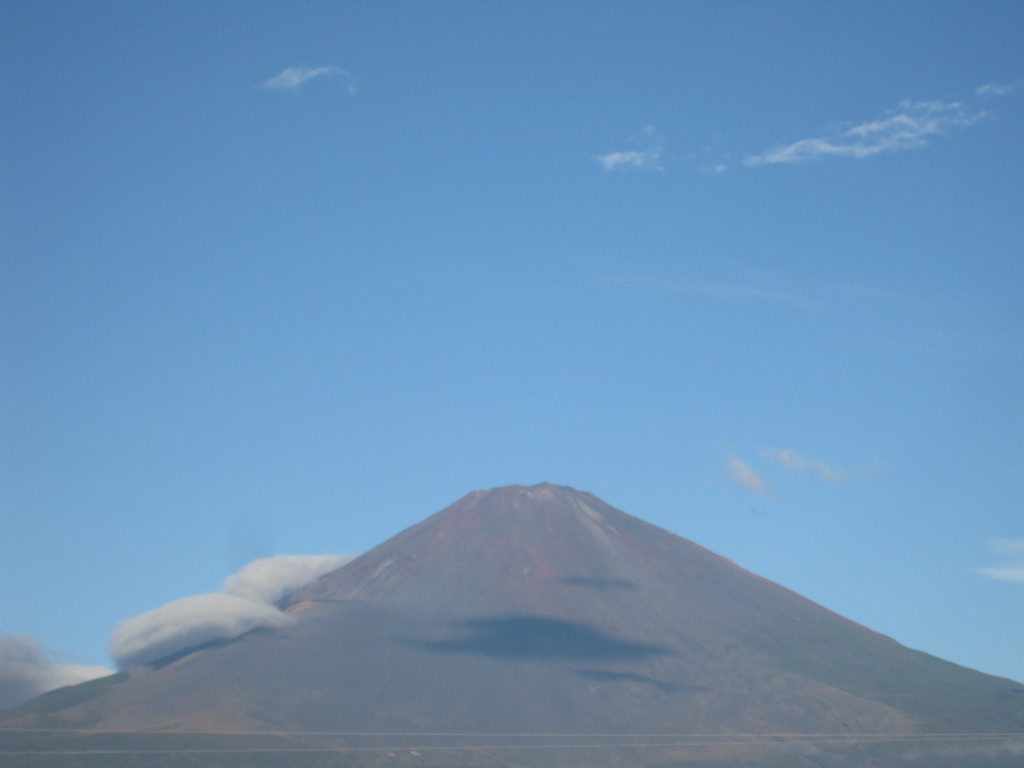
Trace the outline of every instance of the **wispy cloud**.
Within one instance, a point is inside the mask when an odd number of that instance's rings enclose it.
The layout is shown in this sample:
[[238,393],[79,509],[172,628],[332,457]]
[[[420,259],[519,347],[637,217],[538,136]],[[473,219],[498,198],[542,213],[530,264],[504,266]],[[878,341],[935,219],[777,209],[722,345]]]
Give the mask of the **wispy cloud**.
[[1000,97],[1009,96],[1019,89],[1024,85],[1024,78],[1019,79],[1008,83],[997,83],[993,82],[982,85],[975,89],[975,94],[984,97]]
[[765,448],[760,451],[761,455],[777,462],[784,467],[801,472],[809,472],[815,475],[820,479],[829,483],[838,484],[844,482],[844,473],[838,468],[820,460],[805,456],[793,449],[787,449]]
[[322,66],[320,67],[288,67],[278,74],[261,83],[260,87],[264,89],[273,90],[295,91],[303,84],[311,80],[322,77],[341,77],[345,80],[346,90],[352,96],[355,92],[352,73],[342,68],[335,66]]
[[751,466],[734,456],[728,456],[724,470],[726,478],[742,488],[754,494],[765,495],[771,493],[771,488],[767,481]]
[[638,170],[643,171],[652,170],[659,171],[664,170],[660,162],[664,149],[662,137],[654,126],[648,125],[628,140],[634,144],[646,144],[642,148],[613,151],[595,158],[605,171],[626,170]]
[[997,538],[990,542],[990,548],[993,554],[1002,558],[1002,562],[994,566],[979,568],[977,572],[992,579],[1015,582],[1024,582],[1024,539]]
[[751,166],[807,162],[828,157],[841,157],[861,159],[884,153],[891,153],[921,148],[927,145],[930,138],[964,129],[986,116],[986,112],[973,110],[960,102],[926,101],[903,101],[898,109],[889,111],[879,118],[848,127],[844,127],[823,136],[806,138],[778,146],[747,158],[743,164]]
[[87,666],[61,662],[45,650],[38,638],[30,635],[0,635],[0,710],[11,707],[42,693],[58,688],[79,683],[112,674],[113,670],[100,666]]
[[615,151],[598,157],[597,159],[605,170],[635,169],[640,170],[663,170],[659,163],[661,152],[660,148],[655,147],[644,151]]

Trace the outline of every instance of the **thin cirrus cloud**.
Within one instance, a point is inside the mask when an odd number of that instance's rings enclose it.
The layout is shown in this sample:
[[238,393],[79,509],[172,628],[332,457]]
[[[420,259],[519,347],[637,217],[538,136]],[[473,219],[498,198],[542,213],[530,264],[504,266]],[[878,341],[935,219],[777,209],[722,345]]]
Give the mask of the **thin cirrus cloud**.
[[290,623],[290,617],[275,604],[286,595],[349,562],[352,557],[339,555],[281,556],[256,559],[225,580],[220,592],[183,597],[119,623],[110,638],[110,653],[119,667],[124,668],[151,663],[213,641],[230,640],[256,628],[280,628]]
[[15,706],[37,695],[62,687],[76,684],[113,674],[113,670],[104,667],[73,664],[62,662],[44,648],[39,639],[30,635],[0,635],[0,710]]
[[735,456],[728,456],[724,470],[726,478],[741,488],[749,492],[760,495],[766,495],[771,493],[771,487],[761,474],[752,467]]
[[993,82],[982,85],[975,89],[975,94],[982,97],[999,97],[1008,96],[1014,93],[1024,85],[1024,77],[1008,83],[999,83]]
[[664,148],[661,135],[653,125],[649,125],[629,139],[631,143],[645,145],[640,147],[610,152],[595,158],[605,171],[623,171],[627,170],[646,171],[664,171],[661,161]]
[[[755,154],[748,155],[740,164],[749,168],[770,165],[806,163],[832,157],[860,160],[884,154],[892,154],[926,147],[935,139],[960,132],[991,116],[989,112],[963,101],[947,100],[903,100],[896,108],[887,111],[877,118],[857,123],[841,123],[824,133],[780,144]],[[664,145],[661,135],[654,126],[648,126],[628,140],[635,145],[594,157],[605,171],[664,170],[662,160]],[[728,153],[716,159],[708,155],[712,147],[708,144],[700,152],[684,155],[681,159],[701,161],[695,170],[707,174],[720,174],[728,171],[733,164]],[[987,83],[974,88],[974,95],[983,100],[1010,96],[1024,88],[1024,77],[1012,81]]]
[[778,146],[746,158],[743,163],[749,167],[809,162],[829,157],[863,159],[877,155],[917,149],[927,146],[930,139],[967,128],[985,117],[986,112],[973,110],[960,102],[932,101],[904,101],[898,107],[873,120],[842,128],[822,136],[806,138]]
[[262,82],[259,87],[267,90],[290,91],[296,91],[305,83],[313,79],[339,77],[344,79],[347,92],[351,95],[355,94],[352,73],[338,66],[322,66],[320,67],[288,67],[276,75]]
[[765,448],[760,451],[761,455],[775,461],[785,468],[804,473],[810,473],[827,482],[840,485],[844,480],[844,472],[838,468],[823,461],[803,455],[794,449]]
[[1001,558],[1001,562],[995,565],[977,569],[978,573],[997,580],[1024,583],[1024,539],[997,538],[990,542],[990,548],[993,554]]

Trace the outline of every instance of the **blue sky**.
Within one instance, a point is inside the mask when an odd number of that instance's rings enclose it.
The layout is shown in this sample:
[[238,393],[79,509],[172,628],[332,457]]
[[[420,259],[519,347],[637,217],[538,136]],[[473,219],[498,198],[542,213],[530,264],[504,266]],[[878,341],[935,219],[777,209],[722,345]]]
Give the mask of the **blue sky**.
[[117,622],[178,597],[211,591],[249,559],[271,554],[359,553],[476,488],[547,481],[580,487],[907,644],[973,667],[1024,680],[1024,399],[1023,147],[1024,9],[1019,3],[295,3],[54,3],[4,2],[0,86],[7,109],[2,131],[3,444],[0,631],[35,635],[63,660],[108,665],[107,640]]

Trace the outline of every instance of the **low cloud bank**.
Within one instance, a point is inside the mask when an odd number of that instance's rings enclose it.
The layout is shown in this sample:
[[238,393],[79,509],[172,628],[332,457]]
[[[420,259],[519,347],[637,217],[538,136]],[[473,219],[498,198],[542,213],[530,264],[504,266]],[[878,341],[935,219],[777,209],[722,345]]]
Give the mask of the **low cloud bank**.
[[113,670],[100,666],[89,666],[64,663],[56,660],[43,647],[39,639],[30,635],[0,635],[0,710],[15,706],[37,695],[58,688],[113,674]]
[[353,558],[339,555],[282,555],[254,560],[226,579],[221,592],[265,603],[275,603],[294,590],[311,582],[349,562]]
[[347,556],[331,555],[293,556],[283,555],[254,560],[226,579],[220,592],[184,597],[122,622],[115,628],[110,641],[111,654],[120,668],[151,663],[160,659],[213,641],[232,639],[258,627],[282,627],[290,618],[274,604],[293,591],[340,567],[353,558]]
[[116,627],[111,638],[111,652],[120,668],[149,663],[178,652],[216,640],[234,638],[254,628],[280,626],[286,622],[286,615],[274,606],[231,595],[212,593],[182,598],[122,622]]

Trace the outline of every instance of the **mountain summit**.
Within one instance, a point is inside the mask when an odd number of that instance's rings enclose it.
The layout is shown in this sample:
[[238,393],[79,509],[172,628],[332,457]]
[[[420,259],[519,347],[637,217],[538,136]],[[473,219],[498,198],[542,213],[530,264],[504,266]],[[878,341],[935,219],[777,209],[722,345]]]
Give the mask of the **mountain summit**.
[[[745,765],[902,765],[911,738],[932,748],[953,733],[986,739],[983,765],[996,765],[1016,747],[1003,735],[1024,732],[1024,686],[942,661],[860,626],[691,542],[612,507],[589,493],[547,483],[476,491],[282,600],[291,622],[199,648],[104,679],[52,692],[0,716],[0,728],[54,728],[33,744],[79,744],[90,735],[59,729],[130,732],[135,746],[158,733],[175,748],[227,737],[326,738],[345,761],[313,765],[378,765],[390,748],[402,765],[717,765],[741,755]],[[298,765],[295,754],[258,765]],[[796,750],[777,763],[780,743]],[[832,744],[859,735],[858,746]],[[946,765],[938,751],[928,765]],[[598,741],[619,739],[602,750]]]

